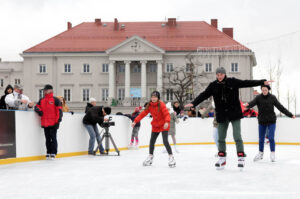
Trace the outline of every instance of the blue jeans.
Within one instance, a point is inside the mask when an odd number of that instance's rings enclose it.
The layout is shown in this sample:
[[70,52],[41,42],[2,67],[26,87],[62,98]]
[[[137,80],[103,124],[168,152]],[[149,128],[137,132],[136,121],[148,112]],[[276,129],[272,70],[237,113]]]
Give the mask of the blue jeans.
[[88,132],[90,137],[89,142],[88,152],[91,153],[94,151],[95,137],[97,140],[98,145],[100,143],[100,150],[102,152],[104,152],[104,147],[103,149],[102,143],[99,142],[101,141],[101,139],[98,128],[96,124],[94,125],[90,125],[84,124],[84,125]]
[[268,134],[270,144],[270,148],[271,152],[275,152],[275,142],[274,138],[275,134],[276,125],[275,123],[273,124],[267,125],[263,125],[259,124],[259,151],[262,152],[264,151],[264,145],[265,137],[267,129],[268,129],[269,136]]

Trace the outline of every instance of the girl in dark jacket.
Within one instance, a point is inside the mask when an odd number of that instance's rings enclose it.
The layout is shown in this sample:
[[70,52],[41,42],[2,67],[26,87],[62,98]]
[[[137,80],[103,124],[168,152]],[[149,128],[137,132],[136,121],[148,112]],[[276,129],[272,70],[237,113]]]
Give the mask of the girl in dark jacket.
[[266,85],[262,85],[264,86],[261,86],[262,92],[262,94],[258,95],[254,100],[244,105],[248,108],[251,108],[257,105],[258,109],[259,134],[259,153],[255,156],[254,161],[257,161],[263,159],[264,149],[264,143],[265,135],[268,128],[269,135],[270,149],[271,151],[270,158],[273,163],[275,160],[275,142],[274,138],[276,126],[276,115],[274,111],[274,107],[275,107],[280,111],[285,114],[285,115],[294,119],[296,117],[295,116],[282,106],[275,96],[269,93],[269,90],[271,90],[270,86]]
[[156,140],[161,132],[162,132],[163,142],[168,152],[169,156],[169,167],[175,167],[176,163],[172,153],[172,150],[168,141],[168,132],[170,128],[170,116],[169,112],[166,107],[166,106],[160,99],[160,94],[158,91],[154,91],[151,95],[151,100],[146,107],[144,111],[140,113],[140,115],[136,118],[132,124],[132,128],[133,127],[142,119],[147,115],[150,113],[152,115],[153,119],[151,123],[152,127],[152,132],[150,141],[149,152],[150,153],[148,157],[144,162],[143,165],[145,166],[149,166],[151,165],[153,161],[153,157],[154,147]]
[[10,85],[9,84],[6,88],[4,93],[6,93],[1,97],[0,104],[0,109],[7,109],[7,106],[5,102],[5,97],[9,94],[13,92],[13,87]]
[[[140,122],[138,123],[134,126],[132,130],[131,141],[129,145],[129,148],[133,148],[138,149],[139,142],[138,135],[140,128]],[[143,108],[141,107],[136,107],[134,112],[130,115],[124,115],[128,117],[133,121],[139,116],[140,112],[140,110]],[[135,146],[134,143],[134,139],[135,141]]]

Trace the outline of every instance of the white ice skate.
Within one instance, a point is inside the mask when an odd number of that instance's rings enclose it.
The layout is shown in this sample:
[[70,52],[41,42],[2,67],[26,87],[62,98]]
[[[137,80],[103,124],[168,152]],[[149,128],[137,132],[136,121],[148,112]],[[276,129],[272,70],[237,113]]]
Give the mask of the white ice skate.
[[131,142],[128,146],[128,148],[129,150],[133,149],[133,142]]
[[179,150],[178,150],[176,145],[173,146],[173,147],[176,153],[179,153]]
[[263,152],[259,152],[255,157],[253,161],[255,162],[263,159],[264,152],[263,154]]
[[243,157],[238,157],[238,169],[239,167],[241,172],[244,168],[245,164],[245,158]]
[[176,166],[176,162],[174,158],[174,156],[169,156],[169,163],[168,163],[170,168],[174,168]]
[[270,158],[271,162],[275,162],[275,152],[271,152],[270,154]]
[[219,170],[223,170],[225,168],[226,162],[226,157],[219,157],[219,159],[215,165],[216,169]]
[[50,160],[50,154],[46,154],[46,160]]
[[50,160],[54,160],[56,157],[56,155],[54,154],[50,154]]
[[149,155],[145,161],[143,162],[143,166],[151,166],[153,162],[153,155]]
[[137,141],[134,146],[134,149],[137,150],[139,149],[139,143]]

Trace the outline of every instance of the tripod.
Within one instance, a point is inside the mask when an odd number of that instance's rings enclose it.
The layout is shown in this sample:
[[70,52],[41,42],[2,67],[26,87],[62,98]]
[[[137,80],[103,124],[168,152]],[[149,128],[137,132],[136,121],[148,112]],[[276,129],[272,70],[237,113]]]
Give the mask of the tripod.
[[110,146],[109,140],[111,141],[113,145],[116,152],[117,152],[118,156],[120,156],[120,152],[115,143],[112,137],[110,132],[109,131],[109,127],[104,127],[105,132],[104,133],[95,151],[96,152],[97,152],[99,148],[100,151],[100,146],[105,138],[105,148],[104,148],[106,153],[104,154],[108,155],[109,154]]

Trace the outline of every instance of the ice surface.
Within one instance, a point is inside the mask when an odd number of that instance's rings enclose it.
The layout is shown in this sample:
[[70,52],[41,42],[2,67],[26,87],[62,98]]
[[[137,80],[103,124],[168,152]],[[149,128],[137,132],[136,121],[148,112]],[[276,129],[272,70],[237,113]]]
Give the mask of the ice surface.
[[300,146],[288,146],[278,145],[276,149],[276,163],[270,163],[268,146],[263,161],[253,163],[253,159],[258,150],[258,145],[245,145],[245,150],[247,154],[245,169],[241,173],[237,167],[237,159],[234,145],[227,145],[228,155],[226,168],[222,171],[218,171],[214,168],[216,149],[215,145],[191,145],[187,146],[178,146],[180,153],[175,155],[177,168],[168,168],[168,154],[162,153],[163,147],[156,147],[153,165],[149,167],[143,167],[142,163],[148,155],[148,149],[121,151],[121,156],[102,157],[86,156],[81,156],[57,159],[53,161],[49,160],[5,165],[0,166],[0,199],[15,198],[28,198],[32,199],[51,198],[80,198],[119,199],[168,198],[172,199],[209,198],[260,198],[269,199],[284,198],[289,199],[300,198]]

